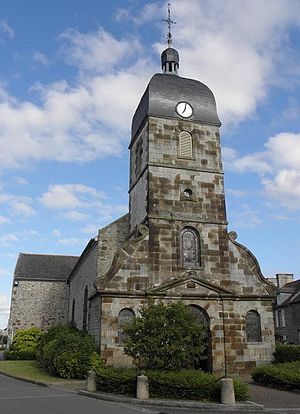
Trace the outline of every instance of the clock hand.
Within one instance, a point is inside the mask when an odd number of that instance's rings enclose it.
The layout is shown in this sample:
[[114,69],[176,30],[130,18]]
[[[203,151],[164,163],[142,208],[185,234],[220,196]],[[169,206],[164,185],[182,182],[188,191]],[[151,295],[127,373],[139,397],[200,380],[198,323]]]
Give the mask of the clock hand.
[[181,112],[184,113],[185,112],[187,108],[187,104],[185,102],[184,110]]

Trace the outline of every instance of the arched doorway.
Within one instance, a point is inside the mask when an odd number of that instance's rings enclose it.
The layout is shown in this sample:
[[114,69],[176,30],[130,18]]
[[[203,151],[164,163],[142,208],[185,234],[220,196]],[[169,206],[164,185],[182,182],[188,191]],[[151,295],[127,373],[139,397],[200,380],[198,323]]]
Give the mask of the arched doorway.
[[198,321],[205,329],[205,334],[204,338],[205,344],[205,349],[203,355],[205,359],[195,362],[194,367],[196,369],[200,369],[207,372],[212,372],[212,363],[211,342],[210,319],[205,309],[197,305],[191,304],[189,307],[196,317]]

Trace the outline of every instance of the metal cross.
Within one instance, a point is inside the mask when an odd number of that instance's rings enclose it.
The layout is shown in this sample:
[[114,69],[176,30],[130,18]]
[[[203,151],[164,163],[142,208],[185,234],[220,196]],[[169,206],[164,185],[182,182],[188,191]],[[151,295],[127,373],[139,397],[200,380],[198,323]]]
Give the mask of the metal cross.
[[167,37],[168,47],[170,47],[172,43],[171,25],[172,24],[176,24],[176,22],[172,20],[171,21],[170,10],[170,3],[168,3],[168,19],[162,19],[162,21],[166,22],[168,25],[168,35]]

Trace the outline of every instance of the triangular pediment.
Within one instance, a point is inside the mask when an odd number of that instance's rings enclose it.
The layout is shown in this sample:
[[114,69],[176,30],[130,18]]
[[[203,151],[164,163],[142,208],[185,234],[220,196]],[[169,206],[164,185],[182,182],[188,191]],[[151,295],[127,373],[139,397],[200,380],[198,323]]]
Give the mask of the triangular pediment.
[[218,296],[220,297],[236,295],[235,292],[229,290],[213,284],[204,279],[196,277],[186,276],[169,281],[153,287],[147,290],[147,294],[170,295],[189,295],[210,296]]

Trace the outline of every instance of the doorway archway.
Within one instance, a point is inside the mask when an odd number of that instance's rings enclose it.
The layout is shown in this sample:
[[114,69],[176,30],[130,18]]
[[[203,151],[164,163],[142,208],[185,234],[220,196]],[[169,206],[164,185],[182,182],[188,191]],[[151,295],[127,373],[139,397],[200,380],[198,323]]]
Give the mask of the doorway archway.
[[195,362],[194,369],[200,369],[207,372],[212,372],[212,361],[211,342],[210,319],[208,314],[205,309],[204,309],[198,305],[192,304],[189,307],[198,320],[199,324],[203,326],[205,330],[204,335],[205,350],[204,350],[203,354],[206,358],[202,360]]

